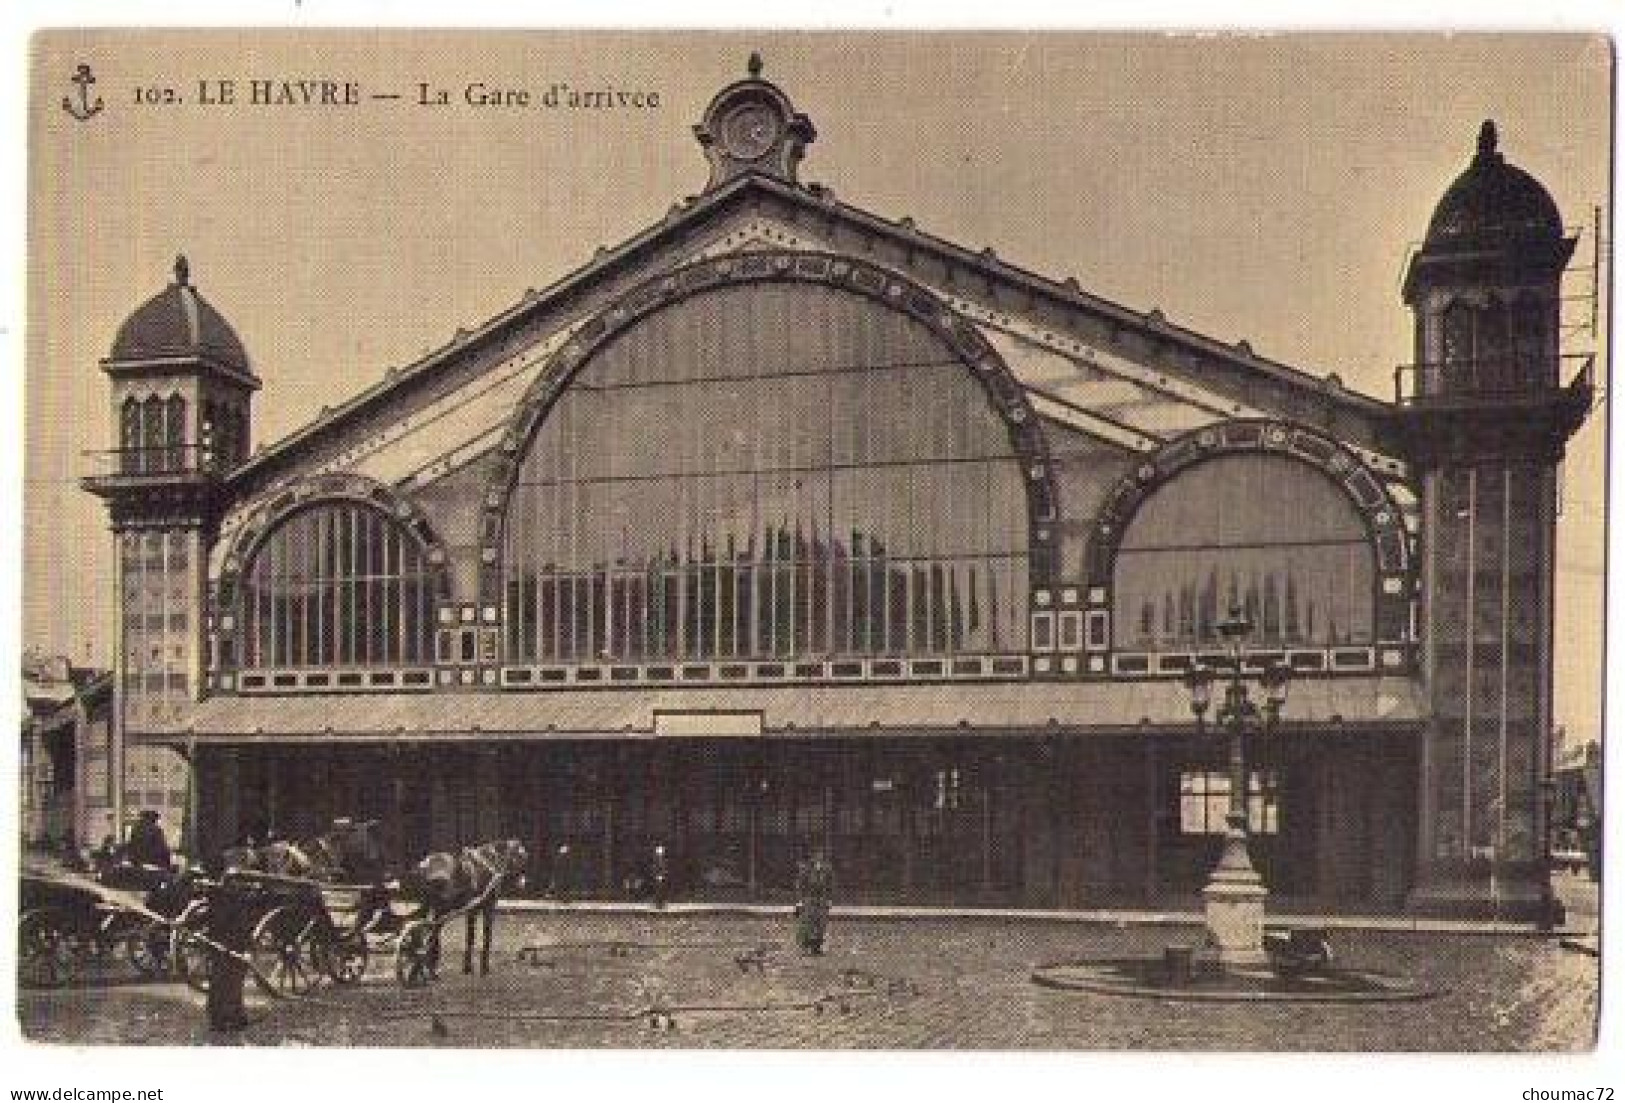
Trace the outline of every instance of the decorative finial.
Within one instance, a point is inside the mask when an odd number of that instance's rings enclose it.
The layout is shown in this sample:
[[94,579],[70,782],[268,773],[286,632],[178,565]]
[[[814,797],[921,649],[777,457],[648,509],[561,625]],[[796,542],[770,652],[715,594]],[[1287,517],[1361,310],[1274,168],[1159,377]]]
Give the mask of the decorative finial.
[[1477,153],[1480,158],[1486,158],[1495,155],[1497,151],[1498,134],[1497,129],[1493,120],[1484,120],[1479,133],[1477,145]]
[[174,265],[175,280],[178,285],[185,286],[189,283],[190,266],[187,258],[183,255],[177,255]]
[[747,69],[751,78],[759,78],[763,69],[763,60],[759,52],[753,51],[750,55],[747,64]]

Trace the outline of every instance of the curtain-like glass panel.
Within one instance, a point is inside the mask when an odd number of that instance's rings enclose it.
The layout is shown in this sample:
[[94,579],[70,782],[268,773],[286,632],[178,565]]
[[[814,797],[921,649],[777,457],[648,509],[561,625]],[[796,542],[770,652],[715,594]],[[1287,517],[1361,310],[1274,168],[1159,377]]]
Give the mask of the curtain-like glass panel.
[[969,370],[933,333],[913,319],[849,292],[807,285],[762,284],[709,291],[650,317],[599,351],[552,408],[529,449],[508,504],[503,555],[509,661],[686,660],[882,654],[943,654],[1022,649],[1026,645],[1027,515],[1024,485],[1005,427]]
[[1325,475],[1303,463],[1282,456],[1248,455],[1215,458],[1177,476],[1140,506],[1120,546],[1114,576],[1114,632],[1116,647],[1146,650],[1179,649],[1218,644],[1215,627],[1233,607],[1243,608],[1255,624],[1255,643],[1285,646],[1361,645],[1373,642],[1374,559],[1366,529],[1347,495]]
[[351,502],[334,502],[303,509],[283,521],[259,547],[243,578],[243,667],[410,666],[430,661],[434,593],[428,561],[420,544],[391,518],[373,507]]

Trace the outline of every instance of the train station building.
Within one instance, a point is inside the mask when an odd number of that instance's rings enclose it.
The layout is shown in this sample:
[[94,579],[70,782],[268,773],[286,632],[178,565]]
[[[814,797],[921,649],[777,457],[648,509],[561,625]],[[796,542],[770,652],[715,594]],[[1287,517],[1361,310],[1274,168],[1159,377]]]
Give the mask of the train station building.
[[618,896],[658,843],[670,854],[675,894],[702,899],[779,899],[791,893],[795,859],[815,845],[832,855],[841,900],[1043,907],[1136,907],[1193,901],[1219,851],[1230,792],[1223,740],[1196,725],[1184,676],[1221,648],[1216,626],[1235,608],[1252,623],[1245,665],[1292,672],[1279,724],[1247,741],[1247,826],[1275,908],[1531,916],[1541,896],[1552,697],[1556,467],[1591,401],[1590,369],[1559,355],[1559,280],[1575,245],[1545,189],[1503,157],[1493,126],[1462,136],[1463,172],[1443,190],[1394,308],[1414,315],[1416,354],[1380,399],[1120,305],[852,205],[799,177],[815,125],[755,68],[716,94],[694,131],[710,180],[639,233],[274,444],[253,448],[253,400],[277,393],[186,264],[114,334],[106,372],[119,439],[86,487],[106,500],[118,544],[118,714],[127,742],[176,748],[192,766],[194,845],[205,854],[267,825],[298,835],[341,815],[378,818],[397,856],[513,835],[543,858],[569,846],[578,893]]

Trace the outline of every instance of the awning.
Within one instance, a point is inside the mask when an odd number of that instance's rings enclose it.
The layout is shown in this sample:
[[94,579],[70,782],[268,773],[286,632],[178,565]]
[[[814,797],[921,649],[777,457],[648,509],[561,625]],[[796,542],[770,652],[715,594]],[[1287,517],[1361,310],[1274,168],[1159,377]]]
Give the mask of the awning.
[[[144,740],[218,742],[358,740],[492,740],[848,736],[862,733],[893,735],[994,734],[1018,737],[1050,733],[1125,734],[1193,725],[1186,692],[1175,680],[1125,683],[1065,683],[643,688],[635,689],[219,696],[202,701],[177,730],[144,733]],[[1352,677],[1293,683],[1282,731],[1412,726],[1425,715],[1418,688],[1406,678]]]

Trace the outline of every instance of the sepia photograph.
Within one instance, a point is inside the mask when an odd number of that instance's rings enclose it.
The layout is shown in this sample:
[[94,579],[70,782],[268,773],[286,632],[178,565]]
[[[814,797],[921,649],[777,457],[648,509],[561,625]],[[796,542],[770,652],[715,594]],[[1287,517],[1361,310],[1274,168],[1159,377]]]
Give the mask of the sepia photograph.
[[1615,47],[1607,33],[1276,33],[309,29],[39,29],[28,42],[23,458],[15,1032],[22,1047],[1590,1054],[1598,1044],[1601,995],[1606,457]]

